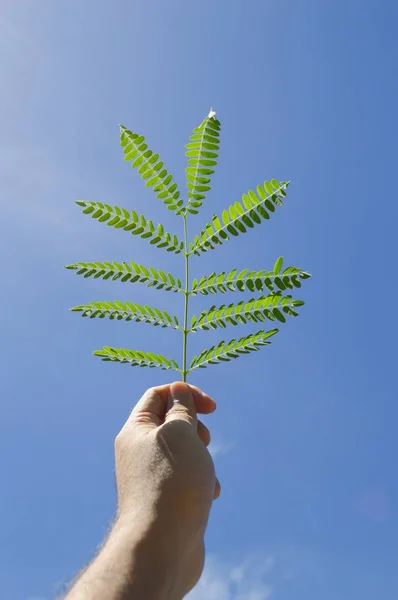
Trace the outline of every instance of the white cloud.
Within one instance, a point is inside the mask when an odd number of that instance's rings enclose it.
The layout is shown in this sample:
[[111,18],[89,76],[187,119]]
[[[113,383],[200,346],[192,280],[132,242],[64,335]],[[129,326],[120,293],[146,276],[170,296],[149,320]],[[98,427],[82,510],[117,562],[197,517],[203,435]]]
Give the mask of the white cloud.
[[195,588],[186,598],[190,600],[270,600],[273,589],[268,580],[270,572],[274,567],[275,561],[273,556],[269,555],[261,558],[248,558],[238,564],[229,564],[213,556],[208,557],[206,561],[206,565],[201,579]]
[[238,565],[240,566],[236,566],[231,570],[230,575],[231,581],[236,582],[234,583],[239,583],[243,580],[245,575],[246,569],[245,565]]
[[261,585],[254,589],[254,588],[250,590],[246,593],[240,594],[237,596],[237,600],[269,600],[271,593],[271,587],[266,585]]
[[272,570],[275,566],[275,557],[272,555],[268,555],[265,559],[263,565],[264,572],[268,572]]
[[209,451],[213,458],[217,456],[224,455],[230,452],[232,448],[232,445],[227,443],[221,442],[212,442],[209,446]]

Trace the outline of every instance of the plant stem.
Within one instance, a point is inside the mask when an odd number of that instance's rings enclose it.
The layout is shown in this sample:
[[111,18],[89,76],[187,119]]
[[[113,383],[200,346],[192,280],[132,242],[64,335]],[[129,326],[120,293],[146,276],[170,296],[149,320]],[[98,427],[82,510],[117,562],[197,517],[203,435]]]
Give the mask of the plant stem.
[[188,244],[187,219],[187,215],[185,212],[183,215],[184,227],[184,239],[185,261],[185,279],[184,302],[184,315],[183,338],[183,357],[182,374],[183,380],[185,383],[187,376],[187,347],[188,325],[188,310],[189,288],[189,267]]

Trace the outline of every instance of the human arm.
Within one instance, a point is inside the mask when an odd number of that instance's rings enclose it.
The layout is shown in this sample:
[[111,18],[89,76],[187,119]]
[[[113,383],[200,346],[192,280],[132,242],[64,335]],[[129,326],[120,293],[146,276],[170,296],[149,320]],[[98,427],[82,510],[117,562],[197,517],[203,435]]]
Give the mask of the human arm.
[[210,440],[209,430],[197,419],[197,413],[211,413],[215,408],[214,400],[194,387],[181,382],[152,388],[144,394],[116,439],[115,446],[116,475],[118,492],[118,512],[114,526],[97,557],[81,575],[65,600],[181,600],[197,582],[202,572],[204,559],[204,535],[212,502],[219,493],[219,485],[215,476],[213,462],[206,448]]

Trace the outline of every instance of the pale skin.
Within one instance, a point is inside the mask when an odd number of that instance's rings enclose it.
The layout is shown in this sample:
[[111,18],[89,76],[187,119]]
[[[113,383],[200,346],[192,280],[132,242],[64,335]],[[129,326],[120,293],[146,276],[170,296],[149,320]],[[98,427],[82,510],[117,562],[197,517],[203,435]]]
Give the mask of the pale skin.
[[203,569],[205,552],[204,535],[212,503],[220,494],[220,486],[215,474],[213,461],[207,449],[210,439],[209,429],[197,418],[197,414],[211,414],[216,408],[214,400],[198,388],[181,382],[150,388],[139,401],[115,441],[115,460],[118,502],[118,510],[114,525],[99,554],[78,578],[65,600],[181,600],[197,584]]

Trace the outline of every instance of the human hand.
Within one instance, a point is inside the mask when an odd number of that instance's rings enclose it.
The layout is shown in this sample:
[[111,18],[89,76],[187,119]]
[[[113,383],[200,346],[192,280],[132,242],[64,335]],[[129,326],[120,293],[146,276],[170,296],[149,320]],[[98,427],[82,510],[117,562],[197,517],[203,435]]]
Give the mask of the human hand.
[[[150,388],[137,404],[115,441],[115,455],[118,496],[118,515],[117,524],[125,530],[134,530],[134,538],[139,537],[156,574],[165,565],[174,579],[177,594],[185,595],[197,582],[202,572],[204,559],[204,534],[212,502],[220,494],[220,487],[215,475],[213,461],[206,447],[210,441],[210,432],[197,418],[197,413],[208,414],[215,410],[215,401],[197,388],[181,382]],[[152,564],[155,555],[159,564]]]

